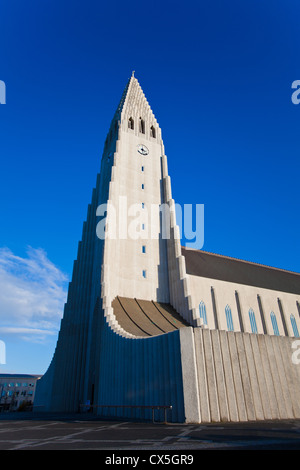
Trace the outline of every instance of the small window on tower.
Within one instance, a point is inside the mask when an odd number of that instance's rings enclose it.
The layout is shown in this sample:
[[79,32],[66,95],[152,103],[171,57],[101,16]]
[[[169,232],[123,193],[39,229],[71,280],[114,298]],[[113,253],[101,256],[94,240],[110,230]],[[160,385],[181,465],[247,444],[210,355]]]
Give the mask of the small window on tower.
[[142,132],[140,133],[145,134],[145,121],[141,118],[140,117],[139,124],[139,132]]
[[128,121],[128,128],[133,130],[134,128],[134,121],[132,117],[130,117]]
[[146,253],[146,247],[144,244],[142,247],[142,253]]
[[143,277],[146,278],[146,270],[143,270],[142,273]]
[[150,131],[150,136],[154,138],[156,138],[156,131],[154,127],[155,126],[151,126]]
[[144,189],[144,184],[141,185],[142,189]]

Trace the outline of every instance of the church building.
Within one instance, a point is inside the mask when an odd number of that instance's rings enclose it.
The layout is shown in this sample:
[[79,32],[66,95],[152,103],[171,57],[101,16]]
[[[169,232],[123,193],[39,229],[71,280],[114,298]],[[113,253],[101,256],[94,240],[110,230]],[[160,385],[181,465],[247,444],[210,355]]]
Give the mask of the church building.
[[[181,246],[166,156],[160,127],[136,77],[132,74],[126,86],[110,126],[104,146],[100,169],[92,195],[78,248],[56,348],[49,368],[37,384],[35,402],[36,410],[70,412],[90,410],[97,415],[150,420],[155,407],[158,419],[166,409],[168,421],[196,423],[300,418],[300,367],[292,359],[300,329],[300,274]],[[163,206],[169,209],[168,216],[164,218],[160,210],[152,210]]]

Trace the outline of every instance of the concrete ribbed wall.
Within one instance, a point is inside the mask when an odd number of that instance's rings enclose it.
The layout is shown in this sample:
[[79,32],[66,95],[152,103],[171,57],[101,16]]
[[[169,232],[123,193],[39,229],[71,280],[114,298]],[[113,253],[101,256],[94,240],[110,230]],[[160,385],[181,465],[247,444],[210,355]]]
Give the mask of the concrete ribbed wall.
[[291,359],[293,351],[291,345],[294,339],[286,337],[282,337],[194,328],[195,366],[197,372],[198,392],[199,402],[195,402],[194,411],[195,422],[200,415],[200,422],[238,421],[280,419],[292,419],[300,417],[300,377],[299,366],[293,364]]
[[[98,360],[95,365],[95,389],[94,404],[99,407],[98,414],[104,415],[152,419],[152,411],[132,408],[116,409],[99,408],[100,405],[117,405],[150,406],[157,405],[172,406],[172,413],[168,413],[167,418],[175,422],[184,422],[184,404],[182,378],[180,339],[180,330],[158,336],[140,339],[127,338],[116,333],[110,327],[106,321],[99,306],[99,322],[95,330],[95,335],[98,339],[95,354]],[[156,419],[163,419],[163,414],[156,411]]]

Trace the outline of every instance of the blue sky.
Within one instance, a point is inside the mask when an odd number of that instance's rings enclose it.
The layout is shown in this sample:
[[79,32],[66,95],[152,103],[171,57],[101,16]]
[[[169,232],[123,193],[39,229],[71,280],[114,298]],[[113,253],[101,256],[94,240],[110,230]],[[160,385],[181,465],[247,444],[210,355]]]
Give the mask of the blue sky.
[[299,177],[300,107],[291,103],[292,82],[300,78],[299,2],[244,0],[204,2],[200,1],[118,1],[113,2],[66,0],[2,0],[0,8],[0,79],[6,83],[6,105],[0,105],[1,212],[0,227],[0,339],[6,342],[6,365],[0,365],[1,372],[44,373],[53,355],[68,282],[70,278],[83,222],[99,168],[103,145],[110,122],[132,69],[138,79],[161,127],[172,183],[173,198],[179,203],[205,204],[205,250],[294,271],[300,272],[299,237]]

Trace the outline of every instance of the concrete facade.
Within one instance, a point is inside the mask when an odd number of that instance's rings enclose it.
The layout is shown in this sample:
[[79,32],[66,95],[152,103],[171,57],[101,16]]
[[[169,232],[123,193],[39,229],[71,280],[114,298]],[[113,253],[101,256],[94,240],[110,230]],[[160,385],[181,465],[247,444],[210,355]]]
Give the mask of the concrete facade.
[[[217,260],[224,272],[219,276],[210,269],[200,274],[192,267],[195,252],[181,247],[161,130],[136,78],[131,75],[111,124],[105,144],[99,173],[79,245],[56,349],[48,371],[38,383],[35,403],[39,410],[76,411],[92,404],[93,413],[150,419],[150,406],[172,406],[171,421],[179,422],[239,421],[290,418],[299,418],[300,372],[291,360],[293,351],[292,344],[300,328],[300,275],[295,273],[273,272],[272,268],[260,267],[259,276],[268,283],[249,275],[258,267],[237,262],[230,279],[226,274],[230,259]],[[170,218],[165,218],[155,209],[164,205],[170,209]],[[208,256],[206,265],[211,266],[216,262],[213,256]],[[162,236],[169,231],[170,237]]]
[[196,355],[196,366],[198,377],[199,409],[195,411],[194,422],[200,414],[200,422],[237,421],[244,421],[298,418],[300,413],[299,402],[299,368],[292,363],[292,338],[258,334],[240,333],[196,328],[193,329]]
[[[257,333],[264,334],[263,320],[260,314],[259,296],[264,313],[265,327],[267,334],[273,335],[274,333],[271,317],[271,311],[275,315],[280,336],[286,336],[284,322],[287,330],[287,336],[294,337],[294,333],[291,320],[291,314],[297,326],[298,331],[300,332],[300,320],[297,305],[300,301],[300,295],[234,283],[213,279],[205,278],[201,278],[192,275],[188,275],[190,283],[194,308],[198,308],[201,302],[205,304],[207,312],[207,327],[211,329],[216,329],[216,322],[213,313],[213,307],[211,291],[213,287],[218,318],[219,330],[228,330],[226,319],[225,309],[228,304],[232,313],[234,331],[253,333],[249,315],[250,309],[254,312],[257,329]],[[284,313],[284,319],[281,317],[280,304]],[[238,304],[242,319],[240,320],[238,309]]]

